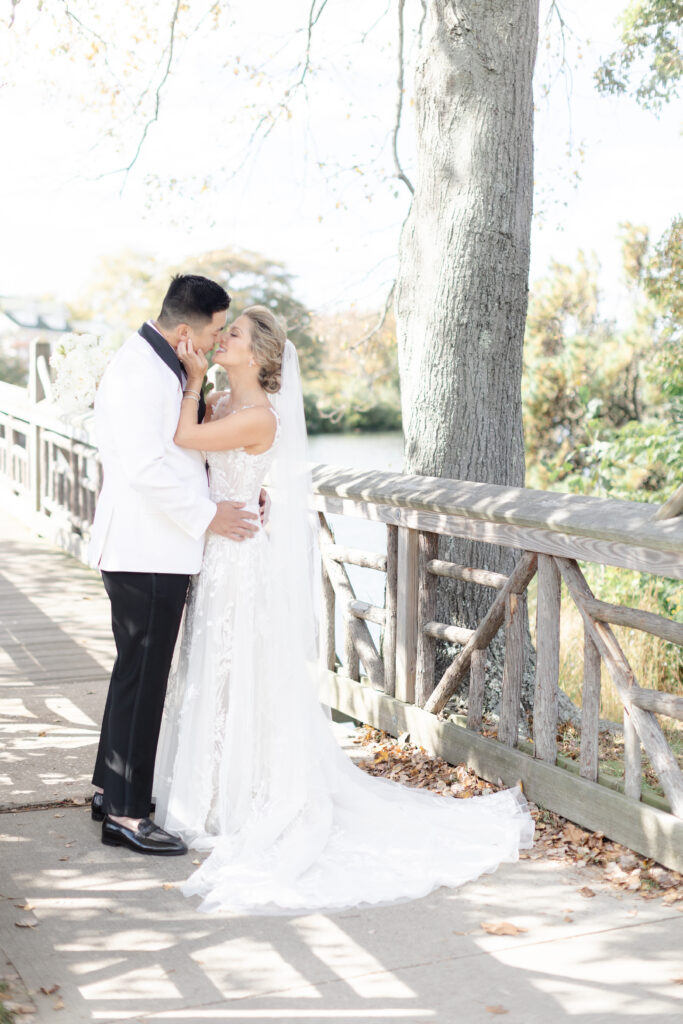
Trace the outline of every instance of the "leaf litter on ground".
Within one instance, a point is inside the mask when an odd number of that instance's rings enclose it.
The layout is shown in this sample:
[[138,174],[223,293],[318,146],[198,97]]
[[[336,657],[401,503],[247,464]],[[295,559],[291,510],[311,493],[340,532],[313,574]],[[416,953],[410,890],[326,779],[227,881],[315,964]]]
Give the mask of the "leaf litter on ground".
[[[635,892],[644,900],[661,899],[663,904],[683,911],[683,875],[610,840],[602,832],[590,832],[552,812],[535,806],[530,802],[529,807],[536,825],[533,849],[519,853],[521,859],[546,860],[583,869],[593,885],[597,879],[604,889]],[[484,781],[464,764],[453,765],[410,743],[406,733],[398,740],[367,725],[358,729],[354,742],[367,750],[367,757],[358,763],[370,775],[386,778],[410,786],[428,789],[445,797],[466,799],[498,791],[505,787]],[[590,886],[584,886],[582,894],[587,898],[596,894]]]

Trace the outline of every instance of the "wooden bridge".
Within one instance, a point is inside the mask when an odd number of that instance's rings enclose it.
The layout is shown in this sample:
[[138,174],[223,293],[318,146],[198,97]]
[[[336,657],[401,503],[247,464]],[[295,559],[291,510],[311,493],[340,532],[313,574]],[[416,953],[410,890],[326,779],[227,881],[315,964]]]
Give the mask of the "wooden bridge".
[[[587,562],[638,570],[656,577],[683,579],[683,523],[680,494],[663,510],[657,506],[473,483],[316,466],[314,507],[319,517],[323,573],[320,690],[324,701],[354,719],[411,739],[454,763],[466,762],[485,779],[513,784],[521,780],[530,799],[591,830],[597,830],[671,868],[683,871],[683,775],[656,716],[683,720],[683,696],[641,688],[610,625],[640,629],[683,646],[683,624],[640,609],[606,603],[592,593],[579,565]],[[20,684],[30,684],[32,699],[46,687],[44,699],[56,718],[55,727],[72,731],[74,747],[96,735],[101,695],[91,684],[106,675],[112,651],[98,576],[70,562],[65,574],[79,579],[77,604],[69,603],[70,585],[64,580],[64,603],[54,589],[54,574],[42,573],[39,541],[31,563],[38,578],[25,579],[26,537],[19,543],[3,519],[3,563],[0,569],[3,660],[0,665],[6,710],[26,708],[25,725],[36,712],[23,699]],[[64,422],[45,398],[49,385],[45,352],[35,345],[28,391],[0,383],[0,505],[31,530],[83,558],[101,474],[89,417]],[[584,675],[579,768],[557,755],[560,605],[561,582],[580,612],[584,626]],[[600,770],[598,743],[602,663],[606,666],[623,705],[625,771],[621,791]],[[467,580],[496,594],[478,628],[470,630],[436,620],[438,579]],[[450,535],[514,549],[516,561],[509,576],[439,560],[438,539]],[[533,735],[520,734],[520,699],[524,668],[524,605],[528,585],[538,575],[536,668]],[[500,629],[505,634],[505,661],[496,738],[481,735],[487,647]],[[386,544],[383,551],[359,550],[336,544],[332,522],[339,517],[361,517],[386,525]],[[386,575],[384,607],[358,601],[346,567],[361,566]],[[444,716],[445,705],[468,677],[467,717]],[[445,639],[459,651],[440,679],[435,678],[435,647]],[[663,796],[642,791],[642,756],[656,773]],[[73,694],[67,702],[47,693],[51,684],[68,677]],[[12,758],[21,756],[11,750],[4,787],[12,789]],[[373,637],[369,622],[381,629],[380,644]]]

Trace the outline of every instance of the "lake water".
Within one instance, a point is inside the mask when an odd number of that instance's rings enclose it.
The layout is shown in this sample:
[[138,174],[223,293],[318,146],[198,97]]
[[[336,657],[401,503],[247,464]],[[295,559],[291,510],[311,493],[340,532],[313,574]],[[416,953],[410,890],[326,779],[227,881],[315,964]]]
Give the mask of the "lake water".
[[[374,469],[388,472],[401,473],[403,465],[403,436],[401,432],[327,435],[317,435],[309,438],[310,458],[313,463],[325,463],[341,467],[368,470]],[[355,517],[330,515],[328,521],[339,544],[386,554],[386,527],[382,524]],[[353,566],[346,566],[356,597],[360,600],[382,607],[384,602],[385,573]],[[337,650],[339,651],[342,637],[340,615],[337,611]],[[377,644],[379,631],[378,626],[368,623],[370,631]]]

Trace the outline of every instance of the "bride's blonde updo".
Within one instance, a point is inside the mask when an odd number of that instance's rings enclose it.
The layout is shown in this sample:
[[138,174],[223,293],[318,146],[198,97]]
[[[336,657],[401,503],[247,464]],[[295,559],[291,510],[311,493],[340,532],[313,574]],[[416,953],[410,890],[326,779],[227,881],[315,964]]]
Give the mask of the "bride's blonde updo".
[[286,328],[283,320],[266,307],[261,305],[254,305],[243,310],[242,314],[250,320],[251,332],[251,349],[259,368],[259,383],[267,393],[276,393],[280,390],[282,365],[286,339]]

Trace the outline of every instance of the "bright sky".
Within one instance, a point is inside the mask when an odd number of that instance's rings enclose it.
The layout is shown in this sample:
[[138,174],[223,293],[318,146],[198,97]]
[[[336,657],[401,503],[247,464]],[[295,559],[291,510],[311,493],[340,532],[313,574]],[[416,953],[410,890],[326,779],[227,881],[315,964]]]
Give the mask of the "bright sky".
[[[159,121],[150,127],[140,158],[127,179],[114,171],[131,161],[158,82],[173,0],[161,0],[149,10],[133,0],[71,0],[70,8],[92,32],[87,42],[68,42],[62,3],[37,12],[37,0],[20,0],[13,29],[0,28],[0,114],[4,143],[0,171],[0,294],[51,294],[66,300],[77,298],[101,256],[128,247],[178,262],[212,248],[247,248],[283,262],[295,277],[297,294],[315,310],[380,305],[394,274],[398,232],[408,204],[407,190],[395,181],[387,143],[395,101],[395,4],[382,0],[329,0],[314,32],[308,88],[288,97],[292,117],[278,124],[259,149],[247,145],[261,113],[282,101],[293,67],[305,49],[305,32],[291,29],[306,24],[310,0],[233,0],[214,26],[210,3],[184,5],[173,71],[162,92]],[[593,90],[592,71],[616,39],[611,25],[626,0],[562,0],[560,8],[577,37],[570,40],[571,88],[566,77],[557,77],[547,99],[537,99],[536,146],[537,213],[532,238],[532,279],[543,274],[550,258],[571,261],[579,247],[596,252],[602,264],[606,311],[617,316],[624,298],[619,279],[618,223],[628,220],[649,225],[656,237],[680,209],[680,169],[683,165],[680,109],[666,107],[659,120],[627,99],[603,99]],[[542,47],[537,76],[537,97],[558,66],[556,52]],[[399,146],[409,173],[412,162],[412,128],[409,106]],[[105,68],[102,53],[89,62],[95,32],[109,40]],[[147,89],[142,109],[134,110],[135,99]],[[125,75],[130,60],[138,69]],[[565,155],[570,138],[575,154]]]

